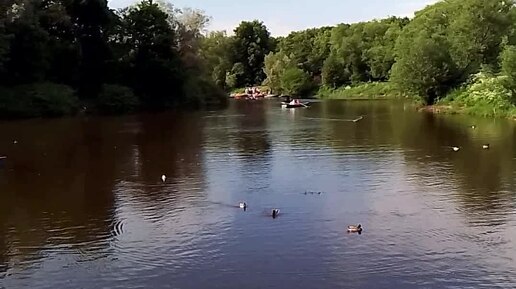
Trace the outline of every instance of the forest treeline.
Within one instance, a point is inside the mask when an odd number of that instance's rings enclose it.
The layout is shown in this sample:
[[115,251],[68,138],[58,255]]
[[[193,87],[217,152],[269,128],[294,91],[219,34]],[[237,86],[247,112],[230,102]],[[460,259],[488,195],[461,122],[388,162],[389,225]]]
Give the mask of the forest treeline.
[[515,112],[516,91],[516,13],[514,0],[443,0],[418,11],[412,19],[394,17],[378,20],[310,29],[294,32],[285,37],[272,37],[264,23],[259,21],[244,21],[229,34],[222,31],[206,33],[206,28],[210,20],[202,11],[193,9],[177,9],[167,2],[146,0],[122,10],[109,9],[106,0],[5,0],[0,3],[0,116],[28,116],[69,114],[82,109],[113,113],[147,109],[162,109],[224,103],[229,91],[247,86],[267,85],[276,93],[302,96],[307,95],[336,96],[362,92],[392,96],[408,96],[420,99],[426,104],[448,104],[486,115],[511,114]]
[[199,57],[200,42],[205,28],[210,19],[202,11],[191,9],[178,10],[166,2],[146,0],[122,10],[111,10],[106,0],[1,0],[0,5],[0,117],[56,116],[85,111],[117,113],[146,109],[151,110],[184,107],[198,107],[206,105],[217,105],[227,100],[225,94],[213,81],[203,62]]
[[[287,36],[267,41],[263,41],[263,28],[258,22],[254,23],[254,29],[246,29],[251,35],[244,36],[242,31],[236,30],[235,36],[229,37],[220,32],[214,32],[204,39],[202,53],[207,60],[214,81],[223,87],[230,88],[261,84],[267,85],[279,93],[302,95],[317,93],[321,96],[357,93],[363,90],[371,94],[385,94],[395,96],[408,96],[417,98],[426,104],[449,103],[485,115],[504,113],[513,113],[516,100],[516,11],[513,0],[444,0],[418,11],[412,19],[395,17],[352,24],[341,24],[334,27],[324,27],[295,32]],[[249,50],[227,49],[232,46],[241,47],[244,38]],[[261,65],[265,74],[260,74],[260,69],[253,68],[258,59]]]

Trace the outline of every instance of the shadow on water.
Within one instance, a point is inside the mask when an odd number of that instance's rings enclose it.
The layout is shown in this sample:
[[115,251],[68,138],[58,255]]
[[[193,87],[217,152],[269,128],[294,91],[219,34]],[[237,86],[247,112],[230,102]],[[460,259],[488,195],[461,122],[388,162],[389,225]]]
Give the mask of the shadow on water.
[[[5,140],[16,139],[16,143],[4,141],[0,143],[0,151],[10,154],[9,161],[0,172],[0,262],[0,272],[7,272],[11,267],[20,269],[43,261],[47,253],[60,251],[80,254],[75,257],[86,261],[91,254],[98,258],[114,253],[109,238],[123,233],[125,219],[117,211],[121,201],[131,198],[130,205],[146,214],[151,209],[153,218],[162,218],[181,203],[182,198],[198,197],[203,190],[202,119],[197,116],[163,114],[153,116],[147,115],[124,117],[103,117],[88,119],[70,119],[0,123],[0,130]],[[167,175],[167,182],[162,184],[160,177],[163,173]]]
[[233,136],[237,141],[237,146],[239,150],[245,158],[264,158],[270,155],[271,145],[270,140],[268,135],[267,108],[268,103],[264,101],[258,102],[240,102],[234,103],[234,108],[236,112],[245,116],[236,121],[238,128],[238,135]]
[[9,162],[4,169],[5,179],[0,185],[0,234],[3,246],[0,250],[4,266],[28,266],[35,259],[44,258],[43,249],[63,246],[67,250],[80,251],[84,254],[91,250],[108,253],[109,247],[107,241],[114,210],[114,200],[111,191],[119,169],[118,157],[123,157],[129,146],[126,140],[113,138],[117,131],[119,125],[116,121],[107,119],[89,120],[72,119],[66,120],[31,121],[19,123],[11,122],[1,124],[0,129],[7,140],[16,139],[17,143],[0,144],[1,150],[7,150],[10,156]]

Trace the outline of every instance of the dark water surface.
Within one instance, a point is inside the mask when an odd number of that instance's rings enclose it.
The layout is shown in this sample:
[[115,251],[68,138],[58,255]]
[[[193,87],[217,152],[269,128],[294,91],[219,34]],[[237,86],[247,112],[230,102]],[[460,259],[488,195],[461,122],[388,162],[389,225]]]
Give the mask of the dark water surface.
[[[417,113],[410,106],[388,102],[324,102],[303,110],[282,110],[275,101],[253,102],[241,101],[220,112],[146,115],[9,122],[0,122],[0,154],[9,156],[0,166],[0,288],[308,288],[516,288],[516,125],[510,121]],[[365,227],[362,235],[347,234],[346,225],[360,223]],[[273,207],[281,208],[280,216],[273,220],[268,214]],[[246,213],[237,206],[242,199],[250,205]],[[365,116],[361,122],[349,121],[361,115]],[[453,152],[451,146],[461,146],[460,152]],[[484,143],[490,143],[490,150],[481,149]],[[162,173],[168,177],[164,184],[160,180]]]

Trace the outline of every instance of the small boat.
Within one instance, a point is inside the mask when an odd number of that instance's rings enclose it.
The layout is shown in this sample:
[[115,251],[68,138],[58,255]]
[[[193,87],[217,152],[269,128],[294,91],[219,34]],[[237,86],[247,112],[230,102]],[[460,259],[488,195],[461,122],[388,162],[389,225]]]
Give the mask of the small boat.
[[282,108],[289,108],[287,109],[294,108],[304,108],[308,107],[309,103],[310,102],[300,103],[302,102],[296,103],[291,103],[293,102],[288,103],[286,102],[282,102]]

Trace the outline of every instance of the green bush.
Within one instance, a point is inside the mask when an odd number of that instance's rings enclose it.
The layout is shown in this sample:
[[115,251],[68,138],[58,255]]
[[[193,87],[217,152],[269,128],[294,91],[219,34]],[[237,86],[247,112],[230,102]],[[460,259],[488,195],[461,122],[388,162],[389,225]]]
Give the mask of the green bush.
[[104,113],[113,114],[133,112],[137,109],[139,105],[139,101],[137,97],[133,92],[131,88],[125,86],[109,84],[104,84],[99,96],[97,105],[100,112]]
[[33,84],[21,85],[16,87],[0,89],[0,117],[5,118],[47,117],[53,117],[74,114],[78,108],[78,99],[74,91],[71,87],[64,85],[52,83],[35,83]]

